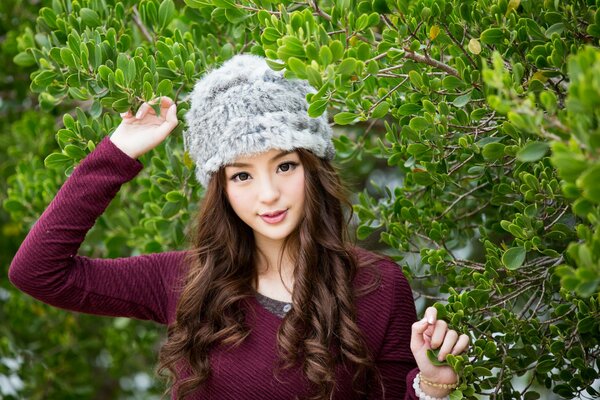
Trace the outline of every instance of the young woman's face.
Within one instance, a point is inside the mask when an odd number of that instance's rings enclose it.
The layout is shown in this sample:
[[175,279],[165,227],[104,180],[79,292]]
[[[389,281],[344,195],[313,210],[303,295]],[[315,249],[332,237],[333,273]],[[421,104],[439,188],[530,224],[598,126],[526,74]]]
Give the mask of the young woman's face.
[[274,149],[249,157],[240,157],[232,164],[225,168],[226,182],[226,192],[230,203],[237,216],[253,230],[257,245],[278,244],[295,230],[304,215],[304,191],[305,179],[303,166],[297,153]]

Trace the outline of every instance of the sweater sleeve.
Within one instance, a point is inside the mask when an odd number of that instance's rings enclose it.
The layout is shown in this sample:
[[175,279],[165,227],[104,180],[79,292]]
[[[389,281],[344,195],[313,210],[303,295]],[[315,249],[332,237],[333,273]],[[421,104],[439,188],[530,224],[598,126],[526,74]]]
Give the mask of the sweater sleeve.
[[413,400],[417,399],[412,384],[414,378],[418,371],[414,358],[410,349],[411,331],[412,325],[416,320],[416,313],[412,291],[406,278],[399,267],[393,261],[383,261],[392,264],[391,268],[393,293],[391,299],[389,319],[383,344],[376,358],[376,364],[385,390],[383,394],[378,389],[370,398],[375,399],[398,399]]
[[142,164],[124,153],[105,137],[91,153],[77,166],[44,212],[31,229],[12,260],[9,270],[9,279],[16,287],[37,299],[51,305],[69,310],[99,315],[121,316],[167,323],[170,298],[172,294],[170,290],[182,258],[182,252],[169,252],[114,259],[95,259],[77,255],[78,250],[86,235],[124,183],[136,176],[142,168]]

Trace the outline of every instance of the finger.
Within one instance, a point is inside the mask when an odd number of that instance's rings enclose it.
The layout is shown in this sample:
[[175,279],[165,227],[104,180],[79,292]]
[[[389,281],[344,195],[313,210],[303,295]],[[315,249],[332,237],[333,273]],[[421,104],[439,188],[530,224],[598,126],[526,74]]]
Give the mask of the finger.
[[170,108],[174,103],[174,102],[170,97],[166,96],[162,96],[160,99],[160,104],[161,108],[166,109]]
[[120,113],[120,115],[123,119],[130,118],[132,117],[132,113],[131,110],[129,110],[126,112]]
[[149,103],[145,102],[140,106],[140,107],[137,112],[135,117],[137,118],[135,119],[143,119],[146,114],[150,111],[152,110],[152,108]]
[[442,344],[447,331],[448,325],[444,320],[436,320],[434,331],[431,337],[431,348],[436,349]]
[[435,323],[437,319],[437,309],[434,307],[428,307],[425,312],[425,316],[429,324],[435,324]]
[[469,344],[470,340],[467,334],[462,334],[458,339],[452,351],[452,355],[457,355],[465,351],[467,348]]
[[447,355],[451,353],[455,346],[457,342],[458,337],[459,337],[458,333],[454,330],[448,330],[444,338],[442,345],[438,354],[439,361],[444,361]]
[[411,333],[411,349],[413,352],[421,348],[425,343],[423,336],[424,332],[429,326],[425,318],[412,324]]
[[159,129],[157,132],[158,137],[162,140],[167,137],[178,124],[178,120],[176,114],[176,106],[172,105],[166,112],[165,120],[161,124]]
[[173,103],[168,109],[166,113],[166,122],[172,125],[173,127],[177,125],[179,121],[178,122],[177,113],[177,108],[176,104]]

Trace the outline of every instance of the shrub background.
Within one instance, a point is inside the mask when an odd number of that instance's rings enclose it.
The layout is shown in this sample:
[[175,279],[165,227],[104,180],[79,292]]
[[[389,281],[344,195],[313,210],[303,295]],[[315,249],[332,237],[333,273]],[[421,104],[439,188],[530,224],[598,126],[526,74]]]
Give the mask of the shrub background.
[[[448,359],[464,378],[452,398],[511,398],[597,397],[600,362],[600,293],[600,24],[599,1],[435,0],[286,2],[213,0],[160,1],[62,0],[9,0],[1,3],[0,136],[1,231],[0,246],[0,394],[6,398],[149,398],[163,389],[151,375],[163,330],[144,322],[79,315],[49,308],[17,292],[7,280],[6,269],[21,240],[77,163],[119,123],[118,113],[162,94],[177,100],[180,120],[188,107],[188,92],[207,68],[243,51],[265,55],[274,69],[286,68],[288,76],[308,79],[319,92],[309,97],[311,115],[317,116],[327,109],[336,128],[337,162],[360,193],[355,197],[356,235],[395,257],[412,283],[419,307],[435,302],[440,313],[458,330],[471,333],[474,340],[470,354]],[[181,124],[165,143],[142,158],[146,169],[123,189],[87,237],[81,252],[91,256],[114,257],[185,247],[187,223],[203,190],[194,183],[192,165],[182,147]]]

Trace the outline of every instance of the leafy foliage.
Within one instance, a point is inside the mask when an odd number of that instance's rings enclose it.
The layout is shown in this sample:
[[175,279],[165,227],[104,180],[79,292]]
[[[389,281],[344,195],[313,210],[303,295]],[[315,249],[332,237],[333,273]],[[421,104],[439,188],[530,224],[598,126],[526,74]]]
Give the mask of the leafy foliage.
[[[46,140],[54,127],[40,119],[44,135],[37,133],[30,113],[28,140],[16,146],[18,154],[32,155],[14,167],[4,207],[23,230],[34,221],[55,191],[56,184],[118,123],[118,113],[160,95],[170,95],[178,102],[180,118],[188,108],[188,92],[205,70],[237,53],[250,51],[268,57],[272,69],[285,69],[286,76],[307,79],[318,91],[308,97],[312,117],[329,110],[338,126],[338,160],[350,176],[371,180],[356,202],[358,239],[378,236],[411,279],[417,297],[438,299],[437,311],[457,329],[473,335],[471,354],[447,358],[463,379],[452,399],[489,395],[495,398],[539,398],[547,388],[562,397],[599,396],[592,383],[600,376],[600,295],[600,151],[600,20],[599,1],[435,0],[289,2],[209,0],[163,1],[55,0],[44,2],[34,27],[15,27],[21,34],[12,36],[14,63],[32,71],[30,87],[42,112],[59,115],[55,148]],[[99,256],[127,255],[123,242],[135,253],[182,247],[185,240],[185,228],[203,191],[191,179],[193,168],[182,147],[181,125],[165,144],[143,158],[146,170],[123,190],[86,241],[84,251]],[[6,303],[11,307],[25,300],[12,295]],[[515,376],[526,380],[524,390],[513,383]],[[132,331],[124,330],[126,340],[135,341]],[[34,397],[34,382],[24,392]],[[80,387],[75,378],[67,384]]]

